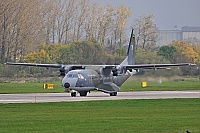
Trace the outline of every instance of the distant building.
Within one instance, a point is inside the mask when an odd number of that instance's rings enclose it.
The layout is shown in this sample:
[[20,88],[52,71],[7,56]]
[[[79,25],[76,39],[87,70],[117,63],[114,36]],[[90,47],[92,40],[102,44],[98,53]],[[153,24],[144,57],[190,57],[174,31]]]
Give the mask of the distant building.
[[191,27],[185,26],[180,29],[182,30],[158,30],[158,33],[160,37],[160,40],[158,41],[158,45],[167,45],[171,43],[173,41],[181,41],[183,40],[187,42],[188,43],[199,44],[200,46],[200,27]]
[[182,27],[182,32],[183,40],[184,40],[189,43],[193,43],[200,44],[200,27],[192,27],[184,26],[186,27]]
[[160,45],[168,45],[169,44],[173,41],[179,41],[183,39],[182,36],[182,32],[179,30],[158,30],[159,38],[160,36],[158,43]]

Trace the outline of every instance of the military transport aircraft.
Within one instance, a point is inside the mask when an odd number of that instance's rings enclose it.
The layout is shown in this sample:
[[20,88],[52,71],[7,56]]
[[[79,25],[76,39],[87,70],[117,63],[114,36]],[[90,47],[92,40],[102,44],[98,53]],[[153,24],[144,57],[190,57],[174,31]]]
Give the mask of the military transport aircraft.
[[147,64],[135,65],[134,63],[135,37],[132,29],[131,35],[128,48],[127,55],[124,61],[119,65],[74,65],[52,64],[44,64],[22,63],[12,63],[8,62],[4,64],[10,65],[14,65],[33,66],[37,67],[56,68],[60,69],[61,76],[65,76],[62,80],[62,85],[66,92],[70,92],[72,97],[76,97],[77,93],[79,93],[81,97],[82,96],[87,96],[87,93],[93,90],[96,90],[104,92],[110,94],[110,96],[117,96],[117,92],[120,90],[120,86],[130,77],[138,72],[138,70],[142,68],[145,69],[170,69],[167,67],[176,66],[184,66],[195,65],[190,63],[168,64]]

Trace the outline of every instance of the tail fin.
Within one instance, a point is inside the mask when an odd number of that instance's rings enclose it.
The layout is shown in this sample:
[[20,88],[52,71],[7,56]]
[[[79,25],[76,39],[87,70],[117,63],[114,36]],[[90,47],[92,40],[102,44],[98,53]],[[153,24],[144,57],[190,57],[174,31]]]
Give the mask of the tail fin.
[[127,55],[126,59],[119,65],[131,65],[135,64],[135,36],[133,32],[135,30],[132,29],[131,35],[128,48]]

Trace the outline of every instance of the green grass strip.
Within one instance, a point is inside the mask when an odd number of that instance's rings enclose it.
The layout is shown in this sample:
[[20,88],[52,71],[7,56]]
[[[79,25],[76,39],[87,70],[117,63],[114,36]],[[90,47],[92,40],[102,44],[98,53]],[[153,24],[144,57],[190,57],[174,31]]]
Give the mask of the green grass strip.
[[123,132],[156,133],[154,132],[171,133],[169,132],[184,133],[187,129],[193,133],[200,132],[200,99],[169,99],[167,100],[129,100],[107,101],[76,102],[56,103],[41,103],[19,104],[0,104],[0,132],[4,133],[21,132],[33,132],[35,133],[40,132],[44,133],[49,132],[92,132],[90,133],[97,132],[119,132],[119,133]]
[[[166,81],[161,83],[155,82],[147,82],[147,86],[146,88],[142,88],[141,86],[141,82],[132,80],[128,80],[130,81],[124,82],[126,83],[122,86],[120,91],[174,91],[193,90],[200,90],[200,81],[198,80],[194,80],[176,81]],[[47,84],[45,83],[0,83],[0,94],[20,93],[45,93],[64,92],[64,90],[61,85],[61,81],[58,81],[54,82],[50,82],[50,84],[54,84],[54,89],[52,90],[43,89],[43,84]]]
[[176,91],[193,90],[200,90],[200,81],[198,80],[185,80],[183,81],[166,81],[161,83],[155,82],[147,82],[147,87],[143,88],[141,86],[141,82],[135,81],[129,81],[127,82],[122,86],[120,91]]

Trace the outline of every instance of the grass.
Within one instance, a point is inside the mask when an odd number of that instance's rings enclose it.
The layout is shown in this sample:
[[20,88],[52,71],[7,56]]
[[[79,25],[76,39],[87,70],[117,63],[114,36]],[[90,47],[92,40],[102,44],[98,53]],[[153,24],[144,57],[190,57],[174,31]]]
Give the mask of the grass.
[[[185,81],[180,80],[178,81],[165,81],[161,83],[161,84],[156,81],[149,81],[147,82],[147,86],[146,88],[142,88],[141,86],[141,82],[131,78],[130,80],[129,80],[122,86],[120,91],[170,91],[174,90],[178,91],[187,90],[200,90],[200,81],[197,79],[183,80]],[[56,81],[54,82],[49,82],[54,84],[54,89],[52,90],[43,89],[43,84],[45,83],[0,83],[0,94],[3,94],[8,93],[6,94],[13,93],[45,93],[64,92],[64,90],[61,86],[61,81]]]
[[121,88],[121,91],[176,91],[193,90],[200,90],[200,81],[198,80],[194,80],[194,79],[192,80],[185,80],[181,81],[183,80],[175,81],[167,81],[160,83],[153,81],[155,82],[151,81],[147,82],[147,86],[146,88],[142,88],[141,86],[141,82],[135,81],[136,82],[132,81],[129,81],[124,84]]
[[54,89],[43,89],[43,84],[49,84],[47,83],[27,83],[29,82],[25,83],[0,83],[0,93],[2,94],[19,93],[49,93],[60,92],[64,92],[64,90],[61,85],[61,81],[57,81],[53,82],[49,82],[50,84],[54,84]]
[[167,133],[171,132],[182,133],[188,130],[194,133],[200,132],[200,99],[169,99],[167,100],[129,100],[107,101],[76,102],[56,103],[43,103],[21,104],[0,104],[0,132],[4,133],[9,132],[44,132],[89,132],[130,132],[153,133],[158,132]]

